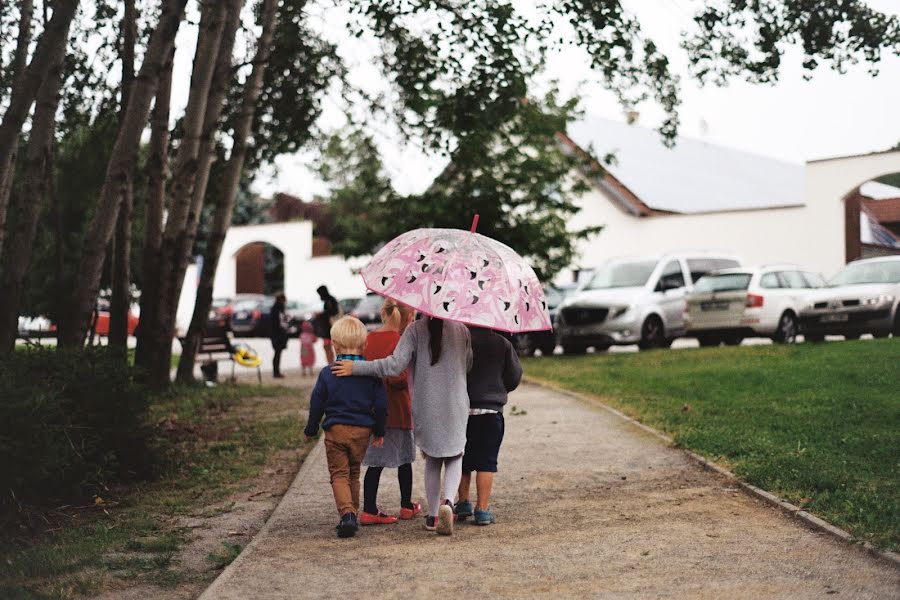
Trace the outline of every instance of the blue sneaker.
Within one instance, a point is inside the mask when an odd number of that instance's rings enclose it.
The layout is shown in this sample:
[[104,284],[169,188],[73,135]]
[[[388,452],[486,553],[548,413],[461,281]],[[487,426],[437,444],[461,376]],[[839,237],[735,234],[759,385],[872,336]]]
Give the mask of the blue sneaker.
[[466,500],[455,503],[454,511],[459,520],[463,520],[473,515],[473,507],[470,501]]
[[490,510],[482,510],[475,507],[474,514],[474,521],[476,525],[484,526],[489,525],[495,523],[495,518],[493,514]]

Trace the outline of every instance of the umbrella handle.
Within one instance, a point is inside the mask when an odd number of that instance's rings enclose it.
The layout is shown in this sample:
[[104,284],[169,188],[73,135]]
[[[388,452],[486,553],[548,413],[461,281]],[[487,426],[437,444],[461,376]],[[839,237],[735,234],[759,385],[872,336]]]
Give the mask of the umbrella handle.
[[475,233],[479,219],[479,214],[476,213],[474,216],[471,228],[471,233]]

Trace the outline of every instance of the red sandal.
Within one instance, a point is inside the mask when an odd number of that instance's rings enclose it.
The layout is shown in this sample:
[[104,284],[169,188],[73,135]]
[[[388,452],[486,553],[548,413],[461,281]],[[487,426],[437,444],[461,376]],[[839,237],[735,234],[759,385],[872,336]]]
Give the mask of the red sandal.
[[397,517],[392,515],[387,515],[380,512],[377,514],[368,513],[364,511],[360,513],[359,520],[360,525],[392,524],[397,523]]
[[399,519],[404,520],[411,520],[423,510],[419,502],[413,502],[413,508],[409,508],[401,507],[399,515]]

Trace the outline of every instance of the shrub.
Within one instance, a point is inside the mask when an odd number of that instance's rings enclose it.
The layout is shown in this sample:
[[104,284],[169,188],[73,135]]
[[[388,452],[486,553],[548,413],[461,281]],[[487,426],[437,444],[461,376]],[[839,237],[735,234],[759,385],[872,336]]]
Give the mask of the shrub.
[[75,351],[44,349],[19,349],[0,363],[0,510],[6,512],[20,503],[44,505],[50,502],[76,502],[91,498],[106,482],[145,475],[149,464],[146,417],[149,396],[122,361],[105,348],[91,348]]

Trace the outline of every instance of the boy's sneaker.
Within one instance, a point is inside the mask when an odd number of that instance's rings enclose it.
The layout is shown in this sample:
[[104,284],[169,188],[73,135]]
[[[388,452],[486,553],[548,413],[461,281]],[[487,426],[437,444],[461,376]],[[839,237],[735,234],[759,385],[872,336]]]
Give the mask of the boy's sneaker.
[[473,506],[469,500],[464,500],[459,502],[455,506],[454,511],[459,520],[464,520],[468,517],[473,516]]
[[436,526],[437,533],[443,535],[452,535],[453,531],[453,527],[454,517],[452,505],[449,501],[445,501],[439,508]]
[[399,519],[404,520],[410,520],[420,513],[422,510],[420,503],[416,502],[412,502],[413,507],[411,508],[401,507],[399,515]]
[[493,514],[490,510],[482,510],[475,507],[474,514],[474,521],[476,525],[483,525],[481,526],[489,525],[495,523],[495,518]]
[[342,516],[340,521],[336,528],[338,538],[344,538],[353,537],[358,530],[359,527],[356,515],[353,513],[347,513]]
[[392,515],[386,515],[380,511],[377,513],[369,513],[364,511],[360,513],[359,521],[360,525],[366,526],[380,524],[392,524],[397,523],[397,517]]
[[436,517],[432,516],[426,516],[424,523],[424,528],[429,531],[436,531]]

